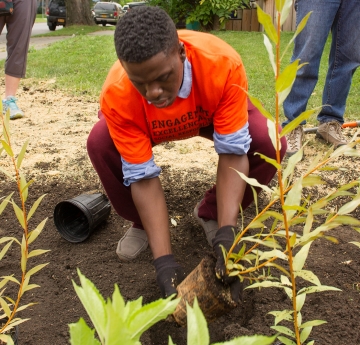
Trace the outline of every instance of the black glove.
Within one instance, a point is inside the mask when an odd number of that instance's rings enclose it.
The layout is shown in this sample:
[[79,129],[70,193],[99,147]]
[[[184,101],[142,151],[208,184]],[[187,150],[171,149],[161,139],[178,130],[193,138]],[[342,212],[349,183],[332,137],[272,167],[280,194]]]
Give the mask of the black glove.
[[173,254],[168,254],[170,255],[165,255],[158,258],[153,261],[154,266],[156,271],[156,277],[157,283],[160,288],[162,297],[165,298],[173,294],[177,294],[176,286],[182,282],[185,277],[185,274],[181,266],[176,262]]
[[242,284],[237,276],[229,277],[226,273],[226,269],[224,257],[223,252],[220,245],[221,245],[228,251],[233,244],[237,231],[236,227],[230,226],[222,226],[217,232],[215,236],[212,241],[213,245],[213,249],[215,253],[217,260],[216,264],[215,269],[216,274],[223,283],[230,286],[230,290],[232,299],[238,304],[240,300],[240,295],[242,291]]

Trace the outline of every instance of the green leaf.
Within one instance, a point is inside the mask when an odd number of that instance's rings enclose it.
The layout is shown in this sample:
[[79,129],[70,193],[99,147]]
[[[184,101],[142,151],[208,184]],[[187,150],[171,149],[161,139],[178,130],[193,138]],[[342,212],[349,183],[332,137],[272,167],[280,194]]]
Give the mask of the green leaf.
[[255,153],[255,155],[260,155],[260,157],[268,163],[272,164],[275,168],[279,170],[280,168],[281,170],[281,164],[277,163],[278,162],[274,159],[268,157],[264,155],[259,153]]
[[314,219],[313,214],[311,206],[308,210],[308,214],[307,216],[305,225],[303,229],[303,235],[309,234],[312,228],[313,223]]
[[269,39],[265,34],[264,36],[264,44],[266,49],[268,53],[269,59],[274,72],[274,75],[276,75],[276,69],[275,58],[273,50],[273,47]]
[[318,286],[322,285],[321,284],[320,281],[316,275],[311,271],[305,270],[301,270],[299,271],[295,271],[294,273],[296,277],[300,277],[305,280],[310,282]]
[[141,335],[147,330],[159,321],[164,319],[175,311],[176,307],[180,301],[180,299],[176,299],[172,300],[174,296],[170,296],[165,299],[160,299],[153,302],[145,305],[131,315],[129,319],[129,331],[132,335],[132,339],[136,340],[140,339]]
[[28,186],[24,175],[21,172],[19,173],[20,177],[20,189],[24,202],[26,202],[28,195]]
[[304,327],[300,335],[300,339],[301,343],[304,343],[309,336],[312,330],[312,327]]
[[195,297],[193,305],[193,309],[187,302],[187,345],[209,345],[210,338],[206,320],[198,304],[197,298]]
[[335,220],[335,221],[345,225],[359,226],[360,224],[360,220],[359,220],[355,218],[350,216],[343,215],[341,216],[337,216]]
[[315,175],[310,175],[303,178],[303,187],[309,187],[321,184],[326,184],[326,182],[322,180],[321,176]]
[[13,208],[16,216],[19,222],[23,229],[25,229],[25,225],[24,214],[22,210],[18,207],[14,201],[12,201]]
[[286,20],[287,19],[293,4],[292,0],[281,0],[284,1],[283,6],[281,11],[278,12],[281,12],[281,18],[280,25],[283,25]]
[[275,324],[276,325],[282,321],[284,320],[292,322],[293,320],[293,310],[284,310],[280,311],[272,311],[268,313],[276,317],[275,318],[274,322]]
[[37,284],[30,284],[26,286],[22,291],[22,293],[26,293],[24,292],[31,290],[35,288],[39,288],[41,286]]
[[319,292],[328,291],[341,291],[343,290],[334,287],[322,285],[320,286],[314,286],[302,288],[298,293],[298,295],[303,294],[301,293],[306,293],[306,294]]
[[0,305],[7,317],[10,318],[11,314],[11,311],[9,307],[7,302],[2,298],[0,296]]
[[28,259],[29,258],[43,254],[50,251],[51,250],[46,250],[39,249],[31,251],[28,255]]
[[360,242],[348,242],[355,245],[359,247],[360,249]]
[[9,144],[3,140],[0,140],[1,143],[3,147],[6,152],[10,157],[14,157],[14,154],[10,146],[11,145],[7,145]]
[[246,287],[245,289],[256,288],[264,288],[273,287],[282,288],[284,287],[282,283],[269,281],[261,281],[263,282],[255,283]]
[[28,245],[29,245],[36,240],[36,239],[42,231],[44,227],[47,220],[47,218],[46,218],[39,224],[38,225],[35,229],[28,234]]
[[7,345],[14,345],[14,343],[12,337],[8,335],[4,334],[0,334],[0,340],[6,344]]
[[285,337],[281,336],[279,336],[278,339],[280,341],[285,345],[295,345],[297,344],[293,341]]
[[299,312],[300,312],[305,302],[306,298],[306,293],[298,295],[296,297],[296,311]]
[[100,343],[104,343],[105,338],[106,328],[107,319],[105,311],[105,301],[93,283],[83,275],[81,273],[79,269],[77,269],[78,274],[80,281],[81,286],[79,286],[73,281],[73,285],[76,292],[79,298],[91,320],[95,328],[100,339]]
[[278,77],[275,84],[275,91],[279,93],[286,90],[289,90],[293,84],[295,80],[297,71],[298,69],[299,61],[301,60],[295,60],[285,68],[282,72]]
[[304,328],[309,327],[317,326],[327,323],[327,321],[319,320],[311,320],[313,321],[309,321],[301,325],[300,328]]
[[175,342],[174,344],[170,335],[169,338],[168,345],[176,345]]
[[[302,187],[302,178],[300,177],[301,178],[297,179],[291,190],[290,190],[286,196],[285,203],[284,205],[289,206],[300,206]],[[288,219],[290,219],[295,215],[296,211],[297,210],[286,210],[286,214]]]
[[265,117],[269,120],[273,121],[274,122],[275,120],[273,116],[266,110],[260,100],[255,97],[248,94],[248,96],[251,102],[262,114]]
[[97,339],[96,340],[94,335],[96,330],[92,330],[86,323],[83,318],[80,318],[78,322],[76,323],[69,324],[70,340],[70,344],[73,345],[101,345],[101,344]]
[[20,283],[15,277],[11,276],[3,276],[0,278],[7,279],[9,281],[11,281],[19,285],[20,285]]
[[310,16],[312,12],[312,11],[308,13],[307,14],[301,21],[297,26],[296,30],[293,37],[292,38],[289,43],[289,45],[291,44],[304,28],[305,27]]
[[45,195],[40,196],[35,202],[31,208],[27,216],[27,220],[28,222],[38,207],[42,200],[45,196],[47,194],[43,194]]
[[267,247],[269,247],[273,249],[276,248],[281,248],[281,247],[275,240],[270,238],[266,241],[264,241],[258,238],[255,238],[251,236],[246,236],[248,237],[243,237],[242,240],[245,241],[253,242],[258,243]]
[[12,240],[8,242],[3,248],[0,253],[0,261],[3,258],[9,249],[13,242],[13,240]]
[[3,212],[7,205],[10,201],[11,198],[14,193],[13,191],[12,193],[5,198],[0,205],[0,216],[2,212]]
[[288,186],[287,179],[290,175],[292,175],[295,169],[295,167],[302,159],[303,154],[303,150],[302,148],[298,151],[288,159],[288,163],[283,173],[282,180],[282,181],[286,187]]
[[340,208],[337,213],[339,215],[343,215],[351,213],[354,210],[360,205],[360,196],[357,196],[351,201],[347,203]]
[[[259,335],[254,335],[252,336],[242,336],[229,341],[213,344],[214,345],[269,345],[273,344],[276,339],[276,335],[271,337]],[[187,344],[190,345],[190,343]]]
[[279,257],[278,258],[286,261],[288,260],[288,256],[286,254],[279,250],[273,249],[275,250],[267,251],[263,252],[260,257],[259,260],[260,261],[275,257]]
[[266,33],[270,39],[272,41],[276,44],[277,44],[279,39],[275,28],[272,22],[272,20],[271,16],[263,11],[260,6],[257,6],[257,12],[259,23],[262,24]]
[[25,279],[32,276],[33,275],[49,264],[50,263],[46,263],[44,264],[40,264],[34,267],[27,272],[25,276]]
[[23,159],[26,152],[26,149],[29,142],[29,140],[27,140],[23,145],[19,154],[17,158],[17,168],[19,169],[21,165]]
[[[276,151],[277,146],[277,142],[276,137],[277,129],[274,122],[269,120],[267,120],[268,133],[271,141]],[[281,143],[279,140],[279,149],[281,149]]]
[[268,186],[260,184],[257,180],[253,178],[249,178],[241,172],[237,171],[238,170],[232,169],[234,170],[238,173],[243,180],[250,185],[255,187],[259,187],[263,189],[265,191],[269,193],[273,192],[272,191]]
[[287,327],[283,326],[271,326],[272,329],[276,330],[276,331],[291,337],[294,338],[295,338],[295,334],[292,330]]
[[289,133],[294,129],[299,126],[302,121],[306,120],[313,114],[318,111],[318,108],[314,108],[316,109],[313,109],[305,111],[302,113],[288,124],[283,128],[280,134],[280,137],[282,137]]
[[308,255],[311,244],[311,241],[303,246],[295,256],[293,260],[293,270],[296,271],[301,271],[304,265]]

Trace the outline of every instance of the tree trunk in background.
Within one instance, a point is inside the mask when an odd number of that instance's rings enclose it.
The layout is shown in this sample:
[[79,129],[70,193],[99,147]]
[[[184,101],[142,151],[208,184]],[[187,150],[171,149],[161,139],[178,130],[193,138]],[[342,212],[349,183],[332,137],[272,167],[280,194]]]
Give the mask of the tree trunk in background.
[[66,8],[66,17],[67,23],[66,21],[67,26],[74,25],[95,25],[91,12],[91,0],[65,0]]

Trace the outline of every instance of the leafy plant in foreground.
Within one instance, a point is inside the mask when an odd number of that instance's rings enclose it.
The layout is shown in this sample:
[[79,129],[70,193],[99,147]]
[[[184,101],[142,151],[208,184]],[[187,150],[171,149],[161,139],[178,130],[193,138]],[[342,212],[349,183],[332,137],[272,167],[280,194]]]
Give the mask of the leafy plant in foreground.
[[[142,305],[142,297],[134,301],[125,302],[116,284],[112,299],[105,300],[92,282],[88,279],[78,270],[81,286],[77,285],[73,282],[75,290],[90,318],[96,330],[89,329],[90,328],[82,318],[76,323],[70,324],[70,338],[71,345],[81,345],[85,344],[90,345],[141,345],[140,338],[144,332],[156,323],[173,313],[179,301],[171,296],[166,299],[160,299],[151,303],[146,305]],[[199,307],[196,298],[192,309],[188,304],[187,307],[187,322],[188,326],[187,333],[187,341],[188,345],[209,345],[209,334],[206,320]],[[240,337],[227,342],[213,344],[216,345],[269,345],[273,343],[276,337],[257,336]],[[175,345],[170,336],[168,345]],[[95,330],[99,339],[98,341],[95,337]]]
[[[29,230],[29,221],[34,214],[44,196],[39,197],[28,211],[26,204],[29,192],[29,187],[33,182],[33,180],[27,181],[24,174],[20,170],[27,148],[28,141],[24,143],[18,155],[15,155],[11,144],[10,125],[10,116],[9,111],[6,114],[1,116],[2,122],[2,133],[0,136],[0,156],[7,155],[10,160],[13,167],[13,174],[0,166],[0,172],[6,175],[9,180],[16,183],[19,197],[21,205],[19,207],[13,198],[14,192],[5,197],[0,198],[0,216],[8,204],[12,205],[16,217],[22,229],[22,235],[21,239],[8,236],[0,237],[0,260],[2,260],[14,242],[19,246],[20,254],[20,260],[19,264],[21,271],[19,277],[14,274],[0,277],[0,344],[3,343],[10,345],[14,344],[11,333],[16,326],[29,319],[24,319],[17,317],[17,313],[36,303],[29,303],[25,305],[21,305],[20,303],[24,293],[35,288],[39,287],[39,285],[30,283],[31,277],[48,264],[40,264],[29,269],[28,264],[29,259],[47,252],[49,250],[35,249],[30,251],[30,246],[36,239],[44,227],[47,219],[43,220],[33,231]],[[13,298],[5,293],[8,283],[14,283],[17,287]],[[0,101],[0,112],[2,115],[2,104]],[[3,231],[8,232],[10,228]]]
[[[232,247],[228,252],[224,251],[229,276],[238,276],[242,282],[246,280],[253,284],[246,288],[276,287],[283,289],[291,301],[291,309],[270,312],[275,318],[275,325],[271,327],[281,334],[278,338],[282,344],[289,345],[314,344],[315,340],[309,340],[309,336],[314,326],[322,325],[326,321],[318,320],[303,321],[301,311],[308,294],[324,291],[341,291],[333,286],[324,286],[313,272],[304,268],[313,241],[319,238],[325,238],[336,243],[337,239],[326,235],[327,231],[342,225],[347,225],[356,229],[360,225],[360,221],[349,214],[360,204],[360,179],[351,182],[332,191],[327,195],[316,200],[311,194],[305,198],[303,188],[325,184],[320,172],[335,169],[328,164],[340,155],[359,156],[359,152],[352,148],[360,141],[354,136],[352,142],[335,150],[331,149],[324,154],[319,154],[309,165],[306,172],[299,177],[295,177],[295,167],[303,158],[303,148],[289,159],[287,165],[282,166],[280,157],[281,143],[280,139],[317,111],[317,109],[307,110],[278,132],[280,121],[280,107],[288,95],[295,80],[297,70],[303,66],[298,59],[281,70],[281,60],[295,38],[304,28],[311,13],[306,16],[299,25],[293,37],[281,55],[280,46],[281,27],[285,21],[292,6],[292,0],[276,0],[277,24],[275,28],[270,16],[257,7],[258,17],[265,30],[264,41],[275,76],[275,103],[274,116],[266,110],[258,99],[249,96],[252,102],[267,119],[269,135],[276,151],[276,160],[260,155],[266,161],[276,167],[278,174],[278,185],[272,189],[238,172],[241,177],[253,188],[255,201],[257,197],[254,187],[260,188],[271,196],[270,201],[266,207],[260,211],[247,226],[242,225],[240,231],[236,236]],[[332,207],[331,201],[344,196],[350,201],[337,209]],[[300,289],[297,286],[297,278],[301,278],[310,285]],[[276,268],[281,274],[279,278],[270,274],[270,268]],[[302,232],[295,232],[295,226],[302,226]],[[285,322],[291,323],[292,327],[284,326]],[[272,208],[276,203],[280,211]],[[236,246],[240,247],[240,251],[234,252]]]

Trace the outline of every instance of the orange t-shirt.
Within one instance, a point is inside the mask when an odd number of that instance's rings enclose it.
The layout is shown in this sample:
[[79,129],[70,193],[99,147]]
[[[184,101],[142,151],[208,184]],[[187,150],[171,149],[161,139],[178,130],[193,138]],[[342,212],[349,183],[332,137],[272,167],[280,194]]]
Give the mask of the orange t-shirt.
[[192,67],[192,81],[191,92],[186,99],[178,97],[171,106],[160,109],[149,103],[140,94],[129,80],[119,61],[114,64],[110,71],[104,84],[100,98],[100,104],[101,110],[104,115],[112,138],[120,154],[125,161],[134,164],[140,164],[152,159],[152,145],[167,141],[180,140],[198,135],[200,128],[213,124],[216,132],[224,135],[234,133],[243,127],[247,122],[248,115],[247,108],[247,82],[245,70],[239,55],[232,47],[214,35],[187,30],[179,30],[179,40],[185,44],[186,57]]

